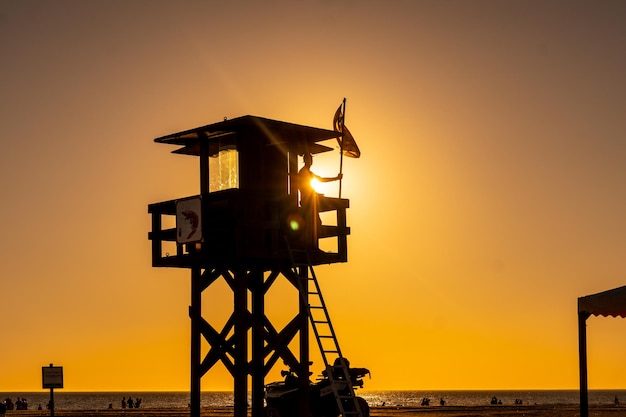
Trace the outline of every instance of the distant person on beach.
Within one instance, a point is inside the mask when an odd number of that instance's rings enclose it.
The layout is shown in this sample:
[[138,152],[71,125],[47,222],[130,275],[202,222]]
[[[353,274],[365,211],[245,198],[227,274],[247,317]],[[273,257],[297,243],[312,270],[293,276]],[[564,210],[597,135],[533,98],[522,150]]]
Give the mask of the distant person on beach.
[[619,400],[617,396],[615,396],[614,400],[614,404],[617,406],[619,406]]
[[129,409],[132,409],[134,404],[132,397],[129,396],[128,401],[127,399],[127,404]]
[[126,401],[125,397],[124,396],[121,402],[121,405],[122,409],[125,409],[127,404]]
[[28,408],[28,404],[26,399],[18,397],[17,402],[16,400],[15,406],[16,410],[27,410]]
[[446,402],[442,397],[440,400],[440,404],[441,406],[445,406]]

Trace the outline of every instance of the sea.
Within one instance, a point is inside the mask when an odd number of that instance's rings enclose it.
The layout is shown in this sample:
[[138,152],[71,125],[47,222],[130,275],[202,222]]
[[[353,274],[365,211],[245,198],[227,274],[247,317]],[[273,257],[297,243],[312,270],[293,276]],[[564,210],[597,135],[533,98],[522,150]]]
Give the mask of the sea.
[[[574,405],[580,403],[579,390],[503,390],[441,391],[422,390],[418,391],[381,391],[357,390],[356,394],[367,400],[370,406],[391,406],[420,407],[424,398],[430,399],[430,407],[438,407],[442,398],[447,406],[474,406],[489,405],[494,396],[505,405],[515,405],[520,399],[522,405]],[[131,397],[135,400],[141,398],[141,408],[184,408],[189,406],[190,397],[188,392],[67,392],[58,389],[54,391],[55,410],[96,410],[112,408],[119,409],[123,398]],[[0,392],[0,401],[10,397],[15,404],[18,398],[27,400],[28,409],[37,409],[40,405],[44,411],[50,398],[50,392],[47,390],[39,392]],[[616,396],[621,403],[626,403],[626,390],[589,390],[589,404],[614,404]],[[232,392],[201,392],[201,407],[232,407],[234,403]]]

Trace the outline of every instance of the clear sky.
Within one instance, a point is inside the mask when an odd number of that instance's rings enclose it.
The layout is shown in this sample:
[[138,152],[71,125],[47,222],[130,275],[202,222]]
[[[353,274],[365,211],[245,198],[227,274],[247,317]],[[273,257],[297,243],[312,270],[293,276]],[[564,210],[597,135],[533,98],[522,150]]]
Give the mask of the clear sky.
[[[365,383],[369,389],[554,389],[578,387],[577,297],[626,284],[626,24],[626,1],[258,1],[20,1],[0,0],[0,322],[0,391],[41,390],[41,367],[53,363],[64,367],[66,391],[115,390],[188,390],[190,271],[151,268],[147,204],[198,193],[197,161],[170,153],[173,148],[152,142],[156,137],[247,114],[332,129],[332,117],[343,97],[347,98],[346,122],[362,150],[362,158],[344,160],[343,196],[350,199],[349,263],[320,268],[317,272],[344,352],[353,365],[370,368],[374,376]],[[588,320],[590,388],[626,388],[626,320],[594,317]],[[217,290],[205,298],[206,316],[223,317],[232,306]],[[232,381],[218,367],[203,378],[202,389],[231,389]],[[335,176],[339,167],[336,153],[314,163],[319,174]],[[278,318],[286,308],[279,293],[271,306]]]

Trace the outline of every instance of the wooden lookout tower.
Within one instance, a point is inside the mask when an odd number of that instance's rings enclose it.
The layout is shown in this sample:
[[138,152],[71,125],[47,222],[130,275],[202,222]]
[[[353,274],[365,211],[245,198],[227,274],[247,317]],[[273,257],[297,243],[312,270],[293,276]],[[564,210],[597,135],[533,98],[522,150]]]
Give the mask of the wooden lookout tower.
[[[347,237],[350,232],[346,222],[347,199],[316,196],[313,207],[301,207],[295,178],[300,158],[306,153],[316,154],[333,150],[322,142],[340,137],[340,132],[251,116],[244,116],[157,138],[155,142],[177,146],[173,153],[199,157],[200,190],[197,195],[150,204],[148,210],[152,219],[152,229],[149,235],[152,246],[152,263],[154,267],[187,268],[191,270],[191,304],[189,310],[191,321],[191,417],[200,417],[200,393],[201,377],[220,361],[234,378],[234,417],[246,417],[248,392],[251,392],[252,417],[259,417],[263,414],[264,378],[279,360],[295,371],[300,382],[300,415],[306,416],[308,407],[310,299],[312,293],[308,288],[312,266],[347,261]],[[265,313],[265,295],[278,278],[285,279],[297,289],[299,310],[288,324],[281,329],[270,322]],[[233,311],[223,328],[217,328],[201,316],[202,292],[222,278],[233,293]],[[206,355],[202,355],[201,344],[203,337],[210,346]],[[299,348],[294,352],[287,346],[295,339]],[[325,251],[318,249],[321,240]]]

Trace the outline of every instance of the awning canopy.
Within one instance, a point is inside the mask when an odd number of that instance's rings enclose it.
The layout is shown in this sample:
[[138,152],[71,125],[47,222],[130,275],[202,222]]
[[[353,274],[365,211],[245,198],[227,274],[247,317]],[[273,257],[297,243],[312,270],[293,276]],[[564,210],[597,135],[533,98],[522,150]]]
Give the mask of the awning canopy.
[[622,286],[617,288],[594,294],[578,298],[578,319],[579,341],[579,361],[580,383],[580,417],[589,417],[587,366],[587,346],[586,323],[587,318],[592,315],[601,316],[626,317],[626,286]]
[[592,315],[599,316],[626,317],[626,286],[617,288],[591,295],[578,298],[578,311]]

